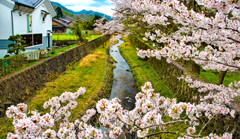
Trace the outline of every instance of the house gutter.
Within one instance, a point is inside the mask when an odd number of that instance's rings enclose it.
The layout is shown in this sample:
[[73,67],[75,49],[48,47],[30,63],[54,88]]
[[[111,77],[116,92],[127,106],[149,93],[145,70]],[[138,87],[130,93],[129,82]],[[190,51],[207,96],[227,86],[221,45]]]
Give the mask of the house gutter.
[[11,11],[11,16],[12,28],[12,35],[14,35],[14,23],[13,16],[13,12],[19,9],[19,4],[17,9],[12,8],[14,9],[12,10]]

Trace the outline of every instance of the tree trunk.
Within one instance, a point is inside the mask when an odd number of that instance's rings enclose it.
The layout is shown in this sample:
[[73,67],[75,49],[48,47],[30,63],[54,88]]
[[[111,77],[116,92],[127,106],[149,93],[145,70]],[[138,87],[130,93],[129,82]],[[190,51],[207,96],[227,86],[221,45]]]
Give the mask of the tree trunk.
[[217,80],[217,85],[218,85],[222,84],[225,76],[227,72],[228,71],[222,71],[219,73],[218,82]]
[[200,75],[200,66],[198,65],[193,61],[192,62],[192,72],[197,74]]
[[186,60],[182,60],[182,64],[185,65],[186,65]]

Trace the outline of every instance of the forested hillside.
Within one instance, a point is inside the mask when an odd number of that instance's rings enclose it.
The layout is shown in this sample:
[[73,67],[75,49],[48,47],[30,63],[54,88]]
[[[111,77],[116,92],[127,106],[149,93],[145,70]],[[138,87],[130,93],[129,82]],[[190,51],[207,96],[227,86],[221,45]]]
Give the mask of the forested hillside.
[[51,0],[51,3],[53,6],[55,10],[57,7],[60,7],[63,13],[63,16],[75,17],[79,17],[78,16],[82,18],[87,19],[90,17],[92,17],[96,15],[100,15],[102,17],[105,15],[106,19],[108,20],[112,20],[112,17],[108,15],[103,14],[103,13],[98,12],[90,10],[84,10],[84,9],[80,11],[78,11],[76,12],[65,7],[59,3],[57,2],[52,2]]

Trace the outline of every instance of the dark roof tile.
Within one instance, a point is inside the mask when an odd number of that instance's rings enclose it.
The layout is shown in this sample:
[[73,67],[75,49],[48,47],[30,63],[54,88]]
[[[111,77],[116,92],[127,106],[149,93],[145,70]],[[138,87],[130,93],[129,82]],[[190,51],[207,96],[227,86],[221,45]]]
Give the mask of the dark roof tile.
[[66,27],[68,27],[70,26],[56,19],[52,19],[53,21],[58,23]]
[[42,2],[44,0],[11,0],[16,3],[17,3],[30,7],[35,8],[38,4]]

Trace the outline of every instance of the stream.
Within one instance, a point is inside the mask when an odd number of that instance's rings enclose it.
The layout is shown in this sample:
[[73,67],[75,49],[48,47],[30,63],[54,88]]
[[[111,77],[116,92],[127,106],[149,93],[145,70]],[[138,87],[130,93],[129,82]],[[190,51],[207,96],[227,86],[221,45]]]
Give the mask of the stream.
[[[137,86],[132,73],[128,64],[122,56],[119,51],[118,45],[119,47],[120,45],[125,42],[121,40],[118,41],[120,42],[114,45],[110,48],[110,55],[114,58],[116,62],[113,64],[117,67],[113,70],[113,76],[114,74],[112,88],[111,93],[109,99],[110,100],[116,97],[117,98],[121,101],[120,104],[122,105],[123,109],[131,110],[134,108],[135,104],[135,96],[138,92]],[[130,135],[128,134],[122,134],[116,139],[130,139]],[[101,127],[101,131],[102,129],[103,133],[106,129],[103,127]],[[104,135],[103,138],[106,139],[110,139],[110,138]]]
[[116,97],[121,100],[121,103],[120,104],[122,105],[123,109],[131,110],[134,108],[135,102],[135,96],[138,92],[137,86],[132,73],[128,64],[122,56],[119,51],[118,45],[119,47],[125,41],[119,40],[119,43],[114,45],[110,48],[110,55],[118,62],[113,64],[117,67],[113,70],[113,72],[114,78],[112,86],[111,95],[110,94],[109,100],[110,100]]
[[[125,60],[120,53],[118,46],[119,46],[125,42],[121,40],[119,40],[119,42],[111,47],[110,48],[110,55],[114,58],[116,62],[113,64],[117,67],[113,70],[113,81],[111,93],[109,99],[110,100],[116,97],[117,98],[121,101],[120,104],[122,105],[123,109],[131,110],[134,108],[135,104],[135,96],[138,92],[137,86],[132,73],[128,64]],[[121,136],[116,139],[125,139],[125,138],[129,139],[131,137],[127,134],[126,133],[124,137],[123,133]],[[102,126],[100,127],[103,132],[107,130]],[[110,138],[104,135],[103,134],[103,138],[106,139],[110,139]]]

